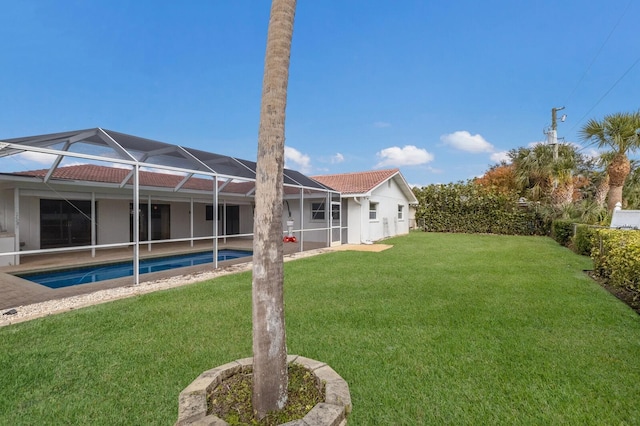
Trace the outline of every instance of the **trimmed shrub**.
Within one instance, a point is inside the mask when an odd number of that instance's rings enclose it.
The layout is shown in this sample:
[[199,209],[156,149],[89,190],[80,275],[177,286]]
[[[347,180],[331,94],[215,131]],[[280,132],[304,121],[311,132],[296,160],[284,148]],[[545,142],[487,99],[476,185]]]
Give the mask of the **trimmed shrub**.
[[557,219],[552,222],[552,230],[551,234],[554,239],[560,244],[564,246],[568,246],[573,236],[574,228],[574,221],[561,219]]
[[597,230],[602,228],[595,227],[590,225],[582,224],[577,224],[574,237],[571,240],[571,244],[570,246],[574,252],[581,255],[590,256],[594,242],[594,238],[597,234]]
[[636,290],[640,290],[640,231],[601,229],[596,233],[591,254],[596,272],[602,277],[607,279],[610,285],[630,288]]

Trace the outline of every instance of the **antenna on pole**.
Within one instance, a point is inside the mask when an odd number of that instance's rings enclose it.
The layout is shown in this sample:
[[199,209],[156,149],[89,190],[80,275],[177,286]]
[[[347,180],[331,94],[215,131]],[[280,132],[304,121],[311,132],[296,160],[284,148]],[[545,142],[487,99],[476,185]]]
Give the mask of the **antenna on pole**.
[[[563,107],[552,108],[552,124],[550,134],[548,139],[550,144],[554,144],[554,151],[553,153],[554,161],[556,161],[558,157],[557,131],[557,112],[565,109],[564,105]],[[566,114],[561,117],[561,122],[564,122],[566,119]]]
[[[552,109],[552,130],[557,130],[557,111],[560,111],[565,109],[564,105],[563,107],[553,108]],[[566,114],[561,117],[561,121],[564,122],[566,118]]]

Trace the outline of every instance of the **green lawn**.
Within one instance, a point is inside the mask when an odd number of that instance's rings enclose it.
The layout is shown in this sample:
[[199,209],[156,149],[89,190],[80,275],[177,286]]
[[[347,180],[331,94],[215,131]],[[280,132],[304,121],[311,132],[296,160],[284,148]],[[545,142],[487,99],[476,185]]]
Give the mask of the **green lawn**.
[[[327,362],[349,382],[354,408],[349,425],[482,424],[598,424],[640,424],[640,317],[581,272],[591,267],[591,260],[576,255],[547,238],[418,233],[385,241],[395,247],[382,253],[336,252],[286,263],[285,287],[288,352]],[[0,329],[0,424],[173,424],[177,417],[177,394],[203,371],[235,359],[251,356],[251,274],[243,273],[210,281],[100,305]]]

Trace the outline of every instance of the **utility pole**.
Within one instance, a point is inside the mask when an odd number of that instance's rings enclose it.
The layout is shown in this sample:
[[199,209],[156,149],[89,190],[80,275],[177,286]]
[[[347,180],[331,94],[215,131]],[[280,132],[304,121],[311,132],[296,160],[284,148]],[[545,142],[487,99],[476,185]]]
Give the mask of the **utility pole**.
[[[563,110],[565,106],[557,108],[552,108],[552,123],[551,130],[548,135],[548,143],[553,144],[554,148],[554,154],[553,152],[554,161],[556,161],[558,157],[557,131],[557,111]],[[567,117],[563,115],[560,121],[565,121],[563,120]]]

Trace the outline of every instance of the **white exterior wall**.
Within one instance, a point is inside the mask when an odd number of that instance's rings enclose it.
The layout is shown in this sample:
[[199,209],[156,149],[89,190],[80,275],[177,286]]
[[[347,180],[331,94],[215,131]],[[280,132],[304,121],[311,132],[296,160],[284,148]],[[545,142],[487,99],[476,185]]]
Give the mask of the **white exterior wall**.
[[[99,200],[97,202],[97,222],[96,231],[98,244],[106,244],[125,243],[130,241],[130,222],[131,218],[130,209],[130,200],[120,199]],[[39,218],[37,218],[35,223],[39,223]]]
[[[409,230],[409,203],[400,188],[392,178],[375,189],[369,197],[358,197],[359,205],[353,197],[348,198],[347,216],[348,220],[347,244],[360,244],[370,241],[376,241],[397,235],[407,234]],[[374,221],[369,219],[369,202],[377,203],[377,217]],[[398,219],[398,205],[404,206],[402,219]]]
[[[347,233],[347,244],[360,244],[368,239],[368,235],[365,235],[368,225],[368,202],[362,196],[358,200],[360,204],[357,203],[354,198],[349,198],[347,204],[347,211],[342,213],[347,215],[347,222],[348,226]],[[361,206],[364,201],[365,206]],[[362,224],[366,224],[364,228]]]
[[[368,225],[368,237],[363,240],[376,241],[393,236],[407,234],[409,231],[409,205],[406,198],[395,181],[392,179],[384,183],[374,190],[368,202],[373,202],[378,203],[376,220],[369,220],[369,204],[365,206]],[[403,218],[398,220],[398,206],[403,205]]]
[[29,250],[40,249],[40,229],[39,225],[40,221],[40,203],[38,197],[20,197],[20,202],[19,206],[20,212],[19,223],[20,231],[19,236],[21,245],[24,242],[22,249]]
[[240,234],[249,234],[253,233],[253,205],[239,205],[239,219],[240,221],[239,226],[239,230]]
[[213,205],[213,202],[208,203],[194,202],[193,205],[193,237],[204,237],[213,235],[214,223],[212,220],[206,220],[206,213],[207,205]]
[[170,202],[170,238],[190,238],[190,201],[184,202]]
[[0,201],[0,232],[14,232],[13,203],[13,199],[14,189],[3,189],[1,194]]

